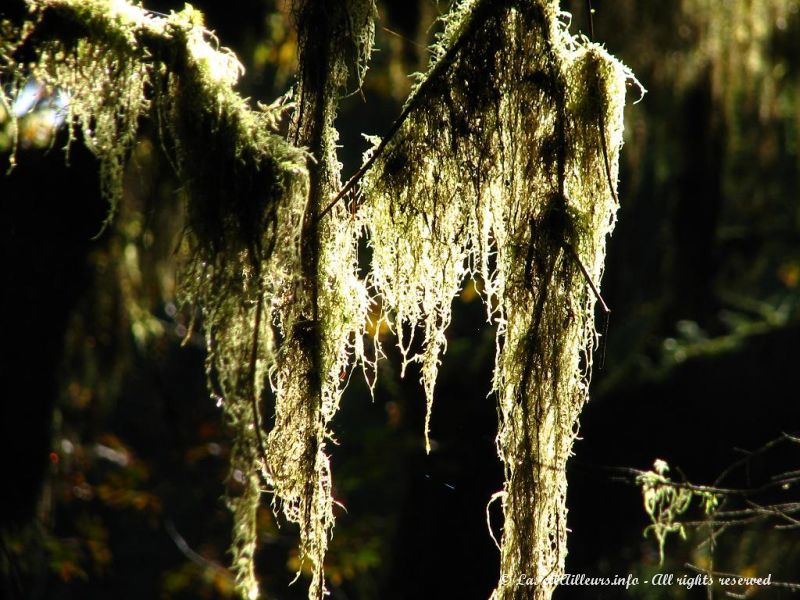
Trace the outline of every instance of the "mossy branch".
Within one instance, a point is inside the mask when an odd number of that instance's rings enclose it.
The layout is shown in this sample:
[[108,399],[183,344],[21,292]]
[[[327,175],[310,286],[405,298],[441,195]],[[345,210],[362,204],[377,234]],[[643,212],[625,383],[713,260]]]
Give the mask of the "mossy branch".
[[469,21],[470,25],[466,27],[456,41],[450,46],[409,98],[400,114],[383,137],[376,148],[371,151],[370,155],[356,172],[347,181],[336,195],[319,213],[319,219],[323,218],[343,197],[355,187],[385,150],[406,121],[417,108],[422,106],[428,92],[446,71],[452,63],[462,46],[474,29],[486,15],[485,7],[496,3],[496,0],[481,0],[476,8]]
[[[219,47],[191,8],[163,19],[120,0],[37,0],[30,20],[17,28],[19,38],[2,46],[3,69],[28,77],[71,91],[67,120],[101,159],[101,177],[112,207],[119,196],[125,159],[142,117],[154,116],[189,194],[189,241],[194,257],[184,275],[183,298],[201,306],[208,344],[208,379],[235,431],[229,504],[235,516],[234,563],[240,592],[251,599],[260,595],[253,565],[261,477],[272,488],[275,507],[300,527],[300,558],[312,567],[309,596],[316,600],[325,594],[323,562],[333,521],[332,480],[326,446],[344,385],[341,374],[357,363],[368,364],[363,344],[376,296],[381,295],[382,319],[396,330],[405,364],[418,361],[427,399],[426,438],[438,368],[446,347],[452,300],[469,274],[483,279],[488,318],[498,323],[494,386],[500,418],[498,453],[507,474],[501,498],[506,519],[501,544],[502,574],[539,577],[564,571],[566,468],[581,406],[586,400],[595,333],[593,311],[605,248],[617,205],[614,187],[621,137],[625,84],[630,72],[602,49],[568,34],[555,0],[466,0],[456,3],[433,50],[433,60],[386,137],[348,183],[341,188],[334,124],[338,96],[353,71],[361,82],[373,40],[373,0],[296,1],[301,74],[291,132],[295,147],[269,132],[280,107],[251,108],[233,89],[242,67],[230,52]],[[262,439],[258,405],[268,381],[275,393],[274,428]],[[360,182],[364,198],[359,210],[351,214],[337,203]],[[373,259],[368,276],[360,274],[358,245],[366,230]],[[503,600],[515,598],[521,591],[500,585],[493,596]],[[423,332],[422,348],[410,348],[409,327]],[[548,598],[553,585],[536,587],[536,598]]]
[[[303,153],[271,133],[281,110],[276,106],[253,110],[233,88],[244,69],[231,51],[219,47],[212,33],[199,25],[199,13],[190,8],[164,18],[122,1],[37,0],[26,3],[30,13],[24,23],[12,23],[18,36],[0,46],[0,69],[15,83],[33,77],[46,87],[65,89],[70,96],[66,110],[70,127],[81,129],[87,146],[101,159],[102,188],[111,205],[111,217],[122,190],[122,172],[128,152],[135,141],[140,119],[151,115],[156,121],[186,184],[204,200],[193,203],[196,232],[215,248],[226,238],[244,242],[255,255],[261,253],[261,230],[267,228],[277,196],[305,169]],[[265,200],[253,202],[248,191]]]
[[[567,33],[555,0],[472,0],[457,4],[434,51],[434,58],[389,134],[375,148],[350,185],[362,183],[357,215],[369,232],[373,259],[372,278],[382,298],[385,318],[398,334],[406,362],[419,362],[430,414],[437,369],[446,347],[445,330],[450,321],[452,300],[468,275],[481,277],[489,319],[497,323],[497,353],[493,388],[499,403],[498,453],[506,468],[506,483],[501,495],[505,519],[501,548],[501,569],[511,579],[521,572],[543,582],[532,591],[500,585],[492,597],[509,600],[523,593],[545,600],[553,590],[546,577],[563,571],[566,531],[564,467],[575,435],[578,413],[586,400],[595,338],[593,314],[595,299],[608,311],[596,284],[602,271],[606,235],[611,231],[617,206],[615,181],[621,137],[625,84],[631,73],[601,48]],[[411,349],[403,331],[423,330],[422,348]]]
[[217,393],[226,418],[236,433],[232,449],[229,505],[234,515],[233,555],[237,584],[243,596],[254,599],[259,593],[253,562],[256,545],[256,513],[264,484],[275,484],[276,478],[266,460],[258,408],[269,369],[274,365],[273,313],[262,318],[263,309],[287,291],[286,281],[293,278],[299,255],[298,219],[307,190],[306,154],[272,132],[284,109],[280,104],[253,109],[234,89],[244,69],[231,51],[220,47],[214,35],[202,26],[202,15],[191,8],[163,17],[121,0],[32,0],[14,23],[4,22],[0,51],[0,73],[11,79],[11,89],[18,89],[31,78],[50,91],[63,90],[69,97],[65,108],[71,143],[79,135],[100,162],[101,187],[110,204],[109,220],[122,193],[122,183],[127,156],[136,140],[141,120],[150,117],[188,195],[186,241],[191,258],[183,272],[180,294],[185,302],[201,307],[208,346],[207,367],[209,387]]

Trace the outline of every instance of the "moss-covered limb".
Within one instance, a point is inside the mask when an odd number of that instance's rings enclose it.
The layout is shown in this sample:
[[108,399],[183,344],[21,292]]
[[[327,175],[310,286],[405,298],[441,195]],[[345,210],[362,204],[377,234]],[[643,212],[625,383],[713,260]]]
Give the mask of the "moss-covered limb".
[[187,184],[192,200],[189,205],[190,242],[197,252],[185,282],[186,299],[201,306],[208,340],[208,371],[210,384],[219,390],[226,416],[236,436],[230,476],[240,481],[241,492],[229,495],[229,504],[235,516],[234,545],[234,565],[240,590],[246,597],[258,597],[253,561],[256,544],[255,516],[262,488],[259,482],[265,478],[277,491],[284,474],[272,466],[280,457],[266,457],[259,412],[269,373],[276,365],[273,310],[290,304],[300,252],[301,219],[307,188],[306,155],[271,133],[279,107],[265,107],[260,111],[250,111],[236,94],[219,94],[210,106],[197,105],[211,74],[189,56],[184,77],[170,77],[158,96],[164,98],[162,116],[175,151],[178,169]]
[[260,447],[258,404],[274,363],[273,310],[291,303],[291,291],[300,255],[300,228],[307,187],[306,154],[271,132],[283,109],[278,105],[253,110],[233,89],[243,69],[232,52],[219,47],[213,35],[201,26],[202,17],[190,8],[163,19],[122,0],[39,0],[27,2],[30,12],[25,23],[3,23],[2,72],[18,85],[31,76],[51,90],[57,88],[68,94],[67,119],[74,136],[79,129],[85,142],[100,160],[102,185],[113,209],[122,192],[122,177],[126,157],[135,139],[141,118],[154,118],[163,142],[189,195],[187,244],[192,258],[182,275],[181,294],[185,301],[200,306],[208,343],[207,366],[209,382],[234,432],[229,503],[235,517],[233,551],[237,582],[243,597],[256,598],[259,592],[253,569],[256,536],[255,516],[261,493],[260,479],[271,477]]
[[[429,407],[439,358],[445,347],[443,332],[450,320],[450,304],[467,274],[479,275],[483,281],[489,316],[499,324],[494,389],[499,405],[498,451],[507,473],[502,496],[505,518],[501,551],[502,581],[514,581],[522,572],[538,581],[535,587],[499,585],[494,596],[501,599],[524,597],[548,598],[563,568],[566,549],[565,466],[574,438],[579,411],[586,399],[594,341],[592,281],[600,280],[606,235],[610,232],[616,208],[612,183],[616,181],[627,70],[596,45],[572,38],[559,20],[557,3],[540,0],[497,2],[462,2],[448,21],[428,73],[417,86],[411,110],[365,173],[363,217],[373,250],[372,282],[382,296],[388,319],[398,333],[418,327],[426,334],[420,350],[406,359],[420,361]],[[399,342],[409,352],[406,339]]]
[[[441,51],[434,53],[433,64],[429,72],[419,82],[407,100],[400,114],[357,171],[351,176],[334,197],[320,212],[319,219],[324,216],[349,192],[358,184],[377,159],[381,156],[388,145],[409,117],[426,99],[427,90],[432,88],[439,78],[444,75],[464,43],[478,26],[491,14],[491,10],[501,3],[496,0],[479,0],[471,10],[464,12],[463,21],[458,34],[452,42],[448,44],[441,42],[436,47]],[[455,19],[457,15],[451,15],[451,19]]]
[[[273,486],[275,502],[289,520],[300,524],[301,556],[313,573],[309,594],[315,600],[325,595],[323,561],[334,516],[330,467],[325,448],[348,369],[365,358],[363,338],[372,292],[381,294],[386,319],[396,330],[406,362],[419,361],[430,412],[453,299],[468,274],[482,277],[489,317],[498,323],[495,389],[499,406],[498,451],[506,469],[501,573],[511,580],[523,573],[538,579],[536,588],[499,586],[495,597],[506,599],[529,593],[545,599],[554,587],[545,578],[563,571],[565,547],[565,466],[587,387],[594,339],[591,282],[600,279],[606,234],[611,230],[626,69],[598,47],[572,38],[563,28],[554,0],[466,0],[456,6],[435,49],[430,71],[420,81],[392,133],[363,168],[365,204],[355,215],[333,200],[341,186],[333,126],[338,98],[352,72],[360,83],[372,43],[372,0],[298,1],[295,8],[299,32],[301,74],[289,145],[268,132],[279,108],[252,111],[232,89],[241,67],[229,52],[217,49],[190,11],[160,19],[118,0],[39,0],[33,20],[4,51],[5,65],[14,65],[30,50],[37,57],[29,71],[49,86],[66,86],[71,93],[70,118],[107,166],[104,176],[112,199],[140,117],[154,113],[191,197],[189,242],[196,258],[187,268],[184,296],[201,306],[208,340],[208,376],[235,432],[230,503],[235,516],[234,557],[240,591],[249,598],[259,595],[253,564],[260,473]],[[258,405],[268,378],[275,391],[274,426],[266,438],[269,466],[261,452]],[[363,228],[368,230],[374,258],[366,283],[358,275],[357,242]],[[64,13],[82,25],[64,37],[36,30],[43,22],[65,21]],[[425,335],[419,350],[404,336],[409,329]],[[121,78],[126,89],[117,91],[111,80]]]
[[[20,27],[33,25],[24,37],[24,43],[15,49],[18,61],[27,62],[37,60],[40,47],[45,44],[57,42],[67,47],[75,47],[81,40],[94,39],[99,41],[118,52],[127,53],[143,58],[150,53],[161,53],[169,47],[171,40],[165,32],[165,19],[153,17],[141,8],[121,2],[78,2],[74,0],[26,0],[18,3],[26,8],[24,17],[13,25]],[[16,14],[17,20],[22,15]]]
[[[145,92],[145,83],[148,77],[148,68],[142,61],[143,49],[138,48],[130,30],[135,26],[116,10],[98,5],[71,3],[62,5],[28,4],[32,11],[31,20],[17,27],[12,41],[3,47],[0,68],[12,81],[12,89],[17,88],[20,81],[32,76],[48,87],[59,87],[71,94],[67,109],[70,126],[82,129],[86,145],[100,158],[101,188],[111,203],[112,213],[121,194],[122,175],[126,157],[135,137],[139,119],[150,107]],[[92,44],[91,39],[101,40],[99,44]],[[64,42],[58,37],[63,34]]]
[[[302,170],[302,155],[270,133],[278,108],[253,111],[233,88],[243,69],[231,52],[218,46],[209,32],[196,24],[197,12],[190,9],[164,19],[123,1],[40,0],[29,2],[30,20],[16,27],[17,38],[4,49],[1,69],[16,79],[33,76],[49,87],[58,87],[69,93],[68,120],[80,128],[89,147],[101,158],[103,185],[113,208],[121,191],[121,173],[127,153],[135,138],[139,119],[150,114],[151,109],[168,124],[179,164],[186,163],[183,175],[193,186],[195,194],[206,196],[191,205],[200,213],[194,221],[197,233],[206,237],[210,245],[218,245],[224,234],[210,225],[219,220],[218,228],[232,227],[231,239],[245,239],[255,245],[257,233],[274,212],[274,198],[281,194],[286,172]],[[251,192],[259,189],[260,201],[250,202]],[[178,102],[170,102],[170,95],[178,96]],[[217,198],[212,191],[224,190]],[[250,173],[243,182],[238,176]],[[203,176],[215,179],[198,181]]]

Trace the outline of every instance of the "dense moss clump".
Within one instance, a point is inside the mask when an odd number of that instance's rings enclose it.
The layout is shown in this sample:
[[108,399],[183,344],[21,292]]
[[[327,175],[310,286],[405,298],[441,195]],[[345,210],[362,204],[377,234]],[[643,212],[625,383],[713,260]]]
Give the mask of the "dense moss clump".
[[[429,72],[421,75],[401,115],[385,140],[378,142],[355,177],[342,189],[334,123],[338,98],[351,80],[360,86],[372,47],[375,7],[371,0],[296,1],[301,69],[288,142],[272,133],[281,104],[252,110],[233,90],[242,67],[230,52],[220,48],[192,7],[162,19],[122,0],[36,0],[26,23],[3,23],[2,69],[16,89],[30,77],[69,94],[67,121],[100,159],[103,189],[113,207],[120,195],[125,161],[143,117],[154,117],[166,149],[189,195],[187,243],[192,257],[183,274],[183,300],[199,306],[208,344],[207,381],[235,432],[229,502],[235,517],[234,566],[241,594],[251,599],[260,596],[253,566],[256,543],[256,511],[263,490],[272,491],[275,509],[300,526],[300,555],[312,572],[309,598],[325,595],[323,563],[333,521],[332,483],[326,444],[334,437],[329,425],[353,367],[372,365],[382,354],[378,338],[370,358],[365,350],[369,318],[380,298],[381,316],[396,332],[405,363],[419,362],[430,414],[453,299],[468,276],[480,279],[489,319],[498,325],[494,385],[500,419],[497,446],[507,477],[501,498],[505,517],[501,544],[502,574],[495,598],[549,597],[563,568],[566,545],[565,468],[586,394],[596,336],[592,317],[605,249],[617,207],[615,190],[627,69],[596,45],[569,35],[555,0],[465,0],[455,6],[434,49]],[[359,270],[358,240],[367,235],[373,259],[365,277]],[[503,585],[523,573],[537,581],[535,588]],[[267,386],[273,391],[274,410],[261,414]],[[341,200],[359,182],[361,194]]]

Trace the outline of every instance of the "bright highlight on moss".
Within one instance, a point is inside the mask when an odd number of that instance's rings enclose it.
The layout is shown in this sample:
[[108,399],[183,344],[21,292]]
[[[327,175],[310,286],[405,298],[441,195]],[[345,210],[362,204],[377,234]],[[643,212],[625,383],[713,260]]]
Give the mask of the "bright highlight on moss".
[[[615,222],[617,162],[622,140],[622,114],[629,71],[597,45],[569,35],[555,0],[464,0],[447,17],[427,74],[420,76],[400,118],[384,142],[377,142],[356,180],[360,194],[342,199],[334,122],[338,100],[353,79],[360,86],[372,47],[375,7],[371,0],[296,3],[302,64],[289,143],[271,132],[283,106],[252,108],[232,90],[243,69],[233,54],[220,46],[192,7],[163,19],[121,0],[39,0],[30,2],[32,17],[3,43],[1,67],[17,89],[30,77],[70,93],[67,121],[100,159],[103,188],[113,207],[120,196],[125,161],[143,117],[153,117],[190,197],[188,243],[194,258],[184,271],[183,300],[199,306],[208,344],[207,379],[235,433],[228,503],[236,518],[233,539],[234,568],[241,595],[253,599],[260,594],[253,567],[256,548],[256,511],[263,491],[271,491],[274,508],[300,527],[300,558],[311,571],[310,599],[325,595],[323,562],[333,522],[332,480],[326,446],[334,437],[329,427],[352,369],[363,365],[374,385],[374,363],[382,354],[377,335],[366,352],[370,315],[378,303],[408,363],[418,363],[427,400],[426,441],[439,363],[444,355],[452,301],[468,277],[480,278],[489,320],[497,324],[497,350],[493,389],[500,417],[497,445],[507,479],[500,497],[505,517],[501,542],[501,581],[515,581],[519,574],[550,583],[563,571],[566,546],[565,469],[587,392],[596,337],[592,315],[608,236]],[[372,249],[372,262],[365,277],[359,272],[358,245],[364,235]],[[545,583],[523,592],[547,599],[554,589]],[[522,591],[500,585],[493,597],[516,598]],[[275,409],[261,410],[270,387]]]

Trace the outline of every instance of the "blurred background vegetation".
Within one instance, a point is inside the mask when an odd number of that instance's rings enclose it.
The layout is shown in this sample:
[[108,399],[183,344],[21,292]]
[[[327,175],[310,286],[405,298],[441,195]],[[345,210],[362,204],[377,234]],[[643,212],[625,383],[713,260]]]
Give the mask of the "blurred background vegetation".
[[[690,573],[685,564],[790,582],[800,579],[796,483],[786,483],[758,500],[784,509],[775,522],[757,517],[725,528],[709,543],[707,525],[687,526],[687,539],[668,538],[662,567],[655,539],[641,536],[648,523],[640,491],[618,466],[648,469],[658,457],[673,465],[672,478],[707,484],[770,440],[800,430],[799,377],[800,303],[800,0],[671,0],[662,2],[593,0],[593,35],[632,68],[649,93],[627,109],[618,226],[610,242],[602,293],[614,313],[597,355],[592,394],[570,469],[570,537],[566,571],[596,576],[633,573],[644,579],[657,572]],[[65,166],[58,105],[68,99],[43,93],[33,84],[8,107],[20,116],[18,166],[0,182],[0,243],[3,269],[0,442],[2,460],[0,597],[29,599],[232,598],[227,551],[232,523],[220,497],[238,482],[227,470],[228,436],[204,384],[202,334],[190,331],[192,315],[174,299],[184,200],[152,132],[145,127],[128,165],[126,194],[115,221],[97,237],[108,209],[100,200],[94,158],[75,145]],[[374,402],[355,378],[334,424],[339,444],[333,449],[334,495],[342,505],[326,565],[333,599],[486,598],[496,583],[499,556],[486,527],[486,503],[503,482],[495,449],[496,409],[489,392],[495,338],[471,283],[457,300],[431,424],[433,452],[425,456],[423,438],[424,402],[413,372],[401,381],[396,360],[386,360]],[[409,91],[411,73],[424,69],[437,16],[448,8],[444,0],[380,0],[377,46],[363,92],[344,98],[338,123],[345,177],[354,171],[367,144],[361,135],[385,132]],[[233,48],[248,69],[241,89],[252,98],[269,101],[291,89],[297,48],[288,0],[195,2],[223,43]],[[288,585],[297,567],[296,532],[275,520],[267,502],[260,512],[259,573],[267,598],[305,598],[304,584]],[[752,455],[717,485],[753,489],[800,467],[800,445],[786,442]],[[641,586],[631,589],[561,588],[556,598],[703,598],[707,590]],[[586,0],[571,0],[562,7],[572,13],[572,30],[591,34]],[[7,169],[12,143],[8,116],[0,110],[0,168]],[[727,589],[751,597],[781,597],[787,590]],[[161,13],[181,9],[183,3],[157,0],[146,6]],[[493,527],[499,533],[499,506],[489,511]],[[685,520],[701,521],[703,512],[693,506]]]

